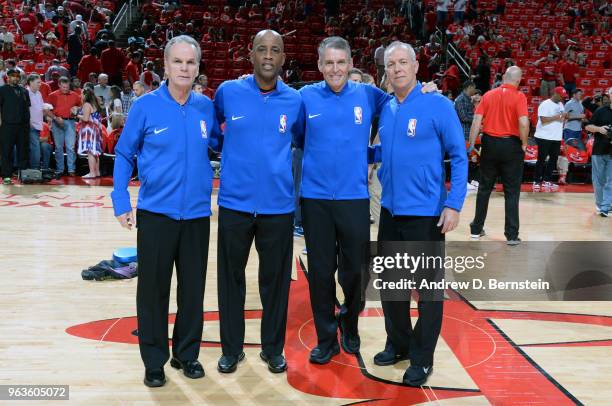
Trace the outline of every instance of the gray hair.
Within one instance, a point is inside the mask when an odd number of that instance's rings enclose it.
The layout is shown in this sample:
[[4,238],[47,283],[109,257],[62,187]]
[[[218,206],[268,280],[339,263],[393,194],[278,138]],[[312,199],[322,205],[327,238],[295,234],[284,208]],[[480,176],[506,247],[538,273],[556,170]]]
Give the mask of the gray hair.
[[384,63],[385,68],[388,62],[389,56],[396,48],[403,48],[408,52],[409,58],[412,62],[416,62],[416,55],[414,50],[412,46],[406,43],[399,41],[394,41],[385,49],[384,54]]
[[351,57],[351,49],[349,43],[344,39],[340,37],[336,36],[331,36],[333,37],[328,37],[323,40],[320,44],[318,48],[318,56],[320,61],[323,61],[324,57],[324,53],[326,49],[330,48],[340,50],[344,50],[347,54],[347,58],[350,59]]
[[107,79],[109,78],[107,74],[103,73],[101,73],[98,75],[98,79],[104,78]]
[[186,35],[179,35],[169,40],[164,49],[164,59],[167,60],[169,59],[170,51],[173,46],[179,43],[185,43],[194,47],[196,54],[196,61],[199,65],[201,58],[201,49],[199,44],[193,37]]

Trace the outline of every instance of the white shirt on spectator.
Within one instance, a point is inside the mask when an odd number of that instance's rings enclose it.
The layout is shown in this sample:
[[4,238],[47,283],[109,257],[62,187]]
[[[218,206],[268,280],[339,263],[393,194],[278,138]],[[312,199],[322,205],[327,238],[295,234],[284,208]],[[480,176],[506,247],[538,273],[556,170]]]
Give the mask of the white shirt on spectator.
[[110,86],[107,85],[103,87],[99,84],[94,86],[94,93],[96,97],[102,97],[103,100],[105,105],[108,106],[111,100],[111,90]]
[[[148,71],[145,71],[141,73],[139,80],[142,83],[145,90],[145,92],[149,92],[151,90],[151,86],[146,84],[145,77],[145,73]],[[155,72],[151,72],[152,76],[152,81],[162,82],[161,81],[159,75],[158,76]]]
[[441,11],[445,12],[448,11],[448,7],[450,3],[450,0],[437,0],[437,11]]
[[28,91],[30,99],[30,127],[37,130],[42,130],[43,118],[43,110],[44,102],[40,91],[34,92],[28,87]]
[[6,32],[4,33],[0,33],[0,41],[7,43],[7,42],[14,43],[14,35],[10,32]]
[[556,103],[549,99],[547,99],[540,104],[538,108],[538,120],[535,133],[536,138],[555,141],[559,141],[562,139],[563,127],[563,122],[556,120],[543,125],[540,117],[548,117],[548,118],[556,116],[564,112],[564,106],[562,102]]

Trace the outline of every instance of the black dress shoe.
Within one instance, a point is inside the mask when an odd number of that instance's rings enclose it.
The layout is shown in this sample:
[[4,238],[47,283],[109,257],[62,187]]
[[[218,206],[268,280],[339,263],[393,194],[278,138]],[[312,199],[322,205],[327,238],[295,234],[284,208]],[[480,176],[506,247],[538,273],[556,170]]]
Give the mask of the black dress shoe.
[[183,374],[189,378],[194,379],[204,377],[205,373],[203,368],[201,364],[198,360],[185,361],[181,361],[173,357],[170,362],[171,366],[176,369],[183,369]]
[[374,358],[374,362],[376,365],[383,366],[393,365],[400,361],[408,359],[409,357],[407,354],[397,353],[394,348],[392,344],[387,344],[384,350],[376,354]]
[[218,362],[218,371],[222,373],[232,373],[236,371],[238,363],[246,357],[243,351],[240,355],[236,356],[226,355],[222,355]]
[[268,363],[268,369],[273,373],[281,373],[287,370],[287,365],[285,357],[283,355],[267,356],[263,351],[259,353],[262,360]]
[[340,343],[342,347],[345,352],[351,354],[355,354],[359,352],[360,348],[360,339],[359,335],[352,335],[348,333],[344,327],[344,323],[342,313],[339,312],[337,315],[338,325],[340,329],[341,335],[341,339]]
[[340,353],[340,349],[338,344],[336,341],[331,347],[325,348],[318,346],[313,349],[310,354],[309,361],[316,364],[325,364],[329,363],[332,357]]
[[157,369],[146,369],[145,372],[144,384],[149,387],[159,387],[163,386],[166,382],[165,374],[163,368]]
[[433,370],[432,366],[425,367],[413,365],[411,365],[406,371],[403,377],[403,383],[408,385],[417,387],[423,385],[431,374]]

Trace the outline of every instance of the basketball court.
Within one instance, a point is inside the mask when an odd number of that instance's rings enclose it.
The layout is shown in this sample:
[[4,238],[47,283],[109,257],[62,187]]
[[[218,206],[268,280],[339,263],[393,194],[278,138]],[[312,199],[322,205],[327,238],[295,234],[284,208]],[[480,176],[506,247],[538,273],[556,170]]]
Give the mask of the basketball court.
[[[359,357],[342,353],[326,366],[309,364],[308,353],[316,344],[305,273],[309,267],[303,238],[295,238],[293,281],[291,287],[285,352],[289,367],[287,374],[271,374],[259,356],[260,301],[257,286],[257,255],[253,249],[247,268],[246,359],[234,374],[222,375],[215,369],[220,353],[216,276],[217,207],[215,189],[211,222],[210,251],[205,298],[204,331],[200,358],[207,376],[192,381],[166,364],[167,385],[152,390],[142,384],[144,370],[138,350],[136,331],[136,280],[82,281],[79,271],[110,257],[115,248],[136,245],[136,232],[122,229],[113,216],[108,180],[78,180],[41,186],[0,186],[0,251],[2,279],[0,297],[2,308],[0,348],[0,385],[70,385],[70,403],[108,405],[141,403],[229,405],[315,404],[326,405],[370,404],[375,405],[504,405],[515,404],[564,405],[568,404],[607,405],[612,397],[612,307],[610,302],[472,302],[454,299],[446,302],[442,333],[436,350],[434,372],[425,387],[413,388],[400,384],[408,360],[387,368],[373,365],[373,356],[385,346],[384,324],[379,303],[369,303],[360,320],[362,345]],[[557,193],[521,193],[521,237],[523,241],[612,240],[612,222],[595,215],[593,196],[588,187],[572,187]],[[503,241],[503,195],[495,192],[491,199],[484,241]],[[467,240],[476,197],[471,192],[466,200],[459,228],[447,236],[448,241]],[[171,331],[176,309],[174,279],[168,324]],[[136,185],[130,189],[133,200],[137,195]],[[371,234],[375,240],[377,225],[372,225]]]

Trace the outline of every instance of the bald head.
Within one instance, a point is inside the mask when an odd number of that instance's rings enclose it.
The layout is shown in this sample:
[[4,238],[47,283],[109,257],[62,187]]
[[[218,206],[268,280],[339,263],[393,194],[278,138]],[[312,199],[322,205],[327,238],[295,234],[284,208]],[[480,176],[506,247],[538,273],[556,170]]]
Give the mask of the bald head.
[[522,76],[522,71],[519,67],[515,66],[510,66],[506,71],[503,78],[504,83],[512,84],[513,85],[518,86],[520,83]]
[[274,88],[279,74],[285,61],[283,42],[281,35],[275,31],[271,30],[261,30],[255,37],[253,41],[253,46],[250,58],[254,68],[254,75],[261,89],[268,90]]
[[253,49],[255,49],[264,39],[268,39],[281,48],[281,51],[284,50],[284,45],[282,37],[278,32],[268,29],[264,29],[266,30],[259,31],[254,38],[253,43]]

